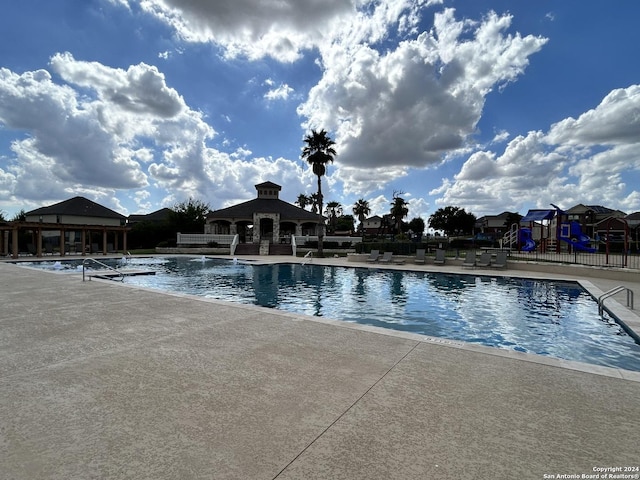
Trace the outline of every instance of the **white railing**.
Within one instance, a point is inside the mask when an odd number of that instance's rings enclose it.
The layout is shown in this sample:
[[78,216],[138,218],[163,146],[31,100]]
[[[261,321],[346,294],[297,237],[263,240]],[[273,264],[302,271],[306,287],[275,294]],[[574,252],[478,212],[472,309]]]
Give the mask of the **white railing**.
[[187,234],[177,233],[177,245],[206,245],[211,242],[215,242],[220,245],[231,245],[234,239],[235,235],[213,234]]
[[[340,236],[332,235],[334,236],[324,236],[323,241],[326,242],[332,242],[330,241],[341,243],[345,242],[358,243],[362,242],[362,237]],[[318,241],[318,235],[306,235],[304,236],[295,236],[295,240],[297,245],[303,246],[306,242],[311,241]]]

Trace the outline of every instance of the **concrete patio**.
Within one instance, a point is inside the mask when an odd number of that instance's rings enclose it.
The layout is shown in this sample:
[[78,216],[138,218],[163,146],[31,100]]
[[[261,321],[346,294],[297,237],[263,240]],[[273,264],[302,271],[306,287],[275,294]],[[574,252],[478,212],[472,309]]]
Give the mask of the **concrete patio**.
[[[82,281],[79,275],[37,271],[0,262],[0,478],[13,480],[70,479],[534,479],[597,473],[594,468],[636,466],[640,465],[640,373],[591,366],[542,357],[295,315],[259,307],[245,306],[133,288],[111,281]],[[584,278],[598,289],[605,291],[616,281]],[[327,263],[346,264],[343,259],[326,259]],[[640,293],[640,282],[626,283]],[[626,310],[631,322],[638,318]]]

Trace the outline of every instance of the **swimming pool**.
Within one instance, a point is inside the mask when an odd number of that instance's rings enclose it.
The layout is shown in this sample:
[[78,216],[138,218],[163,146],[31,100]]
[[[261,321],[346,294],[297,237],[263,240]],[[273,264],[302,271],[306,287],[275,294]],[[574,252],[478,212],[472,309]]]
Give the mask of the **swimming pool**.
[[[370,268],[290,264],[261,265],[206,258],[177,257],[173,258],[133,258],[128,261],[128,268],[155,270],[156,275],[127,277],[125,283],[138,286],[266,307],[397,330],[606,366],[640,371],[640,347],[610,316],[600,318],[596,301],[577,283],[486,276],[474,274],[465,275],[389,270]],[[82,261],[74,263],[64,262],[60,264],[38,262],[41,268],[75,269]],[[116,265],[122,260],[111,260],[111,265]]]

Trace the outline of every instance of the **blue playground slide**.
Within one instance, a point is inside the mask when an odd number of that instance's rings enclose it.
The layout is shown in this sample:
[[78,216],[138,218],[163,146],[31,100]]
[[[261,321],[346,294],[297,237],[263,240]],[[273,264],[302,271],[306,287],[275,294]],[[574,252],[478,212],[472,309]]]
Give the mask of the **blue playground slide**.
[[597,249],[591,247],[590,244],[591,238],[582,232],[580,224],[575,221],[570,221],[572,222],[562,224],[560,232],[560,240],[564,241],[570,244],[574,249],[591,253],[595,253]]
[[532,233],[530,228],[520,228],[519,233],[519,241],[522,246],[521,251],[533,251],[537,248],[535,242],[532,237]]

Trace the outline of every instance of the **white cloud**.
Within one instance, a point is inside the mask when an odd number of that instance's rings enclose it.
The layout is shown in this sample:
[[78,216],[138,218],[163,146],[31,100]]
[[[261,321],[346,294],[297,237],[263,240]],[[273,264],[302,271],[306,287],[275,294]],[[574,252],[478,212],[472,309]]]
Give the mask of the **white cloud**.
[[271,101],[280,100],[284,100],[288,99],[290,95],[294,92],[293,88],[286,84],[282,84],[274,89],[269,90],[264,96],[264,98]]
[[640,132],[640,85],[633,85],[627,88],[614,90],[607,95],[597,107],[582,114],[578,119],[568,118],[552,126],[548,135],[548,141],[554,144],[577,145],[596,145],[635,144],[639,142],[638,132]]
[[[454,11],[450,9],[436,15],[434,30],[400,42],[397,48],[381,53],[361,40],[363,35],[341,39],[321,48],[323,76],[319,83],[311,89],[308,99],[297,111],[307,118],[306,127],[322,126],[335,132],[340,151],[338,161],[341,166],[353,167],[352,173],[362,168],[395,169],[398,176],[406,175],[406,167],[424,167],[440,163],[450,151],[464,148],[482,114],[485,96],[493,88],[515,80],[528,64],[528,57],[540,49],[547,40],[537,37],[504,34],[510,25],[511,17],[490,14],[479,24],[455,20]],[[346,183],[353,183],[346,170],[342,175]]]
[[[229,57],[242,55],[252,59],[270,56],[284,62],[290,62],[300,58],[300,51],[312,47],[322,40],[327,27],[341,15],[352,15],[356,12],[353,0],[327,0],[320,2],[313,0],[284,0],[274,1],[234,0],[213,1],[205,0],[141,0],[140,4],[143,9],[174,28],[183,39],[190,42],[213,42],[222,46]],[[130,5],[135,0],[129,0]]]
[[440,188],[430,193],[441,196],[436,203],[441,206],[450,205],[463,206],[477,214],[494,213],[504,210],[520,210],[530,197],[537,199],[532,206],[543,208],[553,202],[567,208],[579,203],[605,205],[631,212],[640,209],[640,195],[636,185],[626,180],[631,172],[640,172],[640,116],[636,114],[640,108],[640,86],[635,85],[628,88],[615,90],[608,94],[596,108],[582,114],[578,119],[568,118],[551,126],[549,133],[531,132],[525,137],[519,136],[510,142],[501,156],[487,150],[476,152],[469,156],[453,179],[444,179]]

